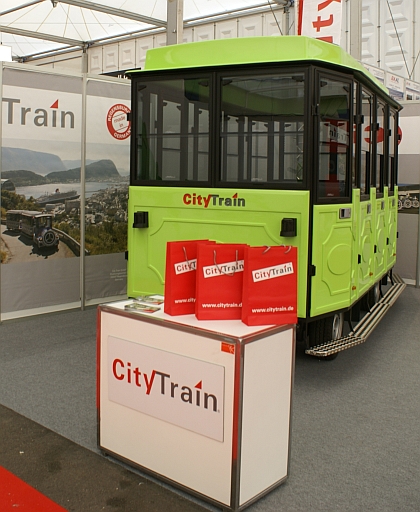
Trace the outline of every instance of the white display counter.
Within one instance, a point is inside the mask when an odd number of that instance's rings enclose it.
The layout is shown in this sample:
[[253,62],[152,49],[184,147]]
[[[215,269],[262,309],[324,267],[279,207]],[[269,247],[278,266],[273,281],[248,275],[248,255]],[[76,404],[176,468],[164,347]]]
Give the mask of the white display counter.
[[127,312],[124,308],[131,300],[98,306],[97,350],[98,416],[98,444],[102,451],[226,510],[241,510],[287,479],[289,462],[291,403],[294,370],[295,326],[270,326],[248,327],[240,321],[199,321],[192,315],[173,317],[165,314],[162,309],[151,314]]

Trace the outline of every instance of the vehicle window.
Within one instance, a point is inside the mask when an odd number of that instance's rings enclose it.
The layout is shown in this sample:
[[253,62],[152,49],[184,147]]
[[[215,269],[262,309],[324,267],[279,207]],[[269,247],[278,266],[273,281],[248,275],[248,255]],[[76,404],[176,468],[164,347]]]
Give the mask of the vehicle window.
[[221,84],[221,174],[220,178],[222,182],[273,183],[301,184],[303,180],[304,130],[304,99],[305,87],[304,74],[284,74],[262,75],[223,78]]
[[398,131],[398,113],[391,109],[390,122],[390,127],[389,150],[389,161],[388,184],[391,192],[393,193],[396,182],[396,163],[395,154],[397,141]]
[[343,197],[348,196],[347,185],[347,179],[350,160],[350,87],[349,83],[323,77],[320,80],[319,115],[320,113],[319,131],[318,192],[318,197]]
[[373,184],[378,192],[383,192],[383,187],[385,168],[384,154],[385,146],[385,129],[386,127],[385,122],[386,110],[385,106],[382,102],[378,101],[377,106],[377,116],[376,120],[377,124],[376,139],[376,161],[375,178]]
[[361,170],[361,194],[369,194],[370,184],[371,163],[372,147],[372,141],[371,132],[373,109],[373,95],[363,88],[362,91],[362,107],[363,121],[362,125]]
[[145,82],[138,84],[137,124],[138,128],[136,135],[137,163],[135,180],[146,181],[167,182],[207,181],[209,177],[209,153],[208,149],[209,131],[209,98],[210,80],[206,78],[190,78],[188,79],[173,79]]

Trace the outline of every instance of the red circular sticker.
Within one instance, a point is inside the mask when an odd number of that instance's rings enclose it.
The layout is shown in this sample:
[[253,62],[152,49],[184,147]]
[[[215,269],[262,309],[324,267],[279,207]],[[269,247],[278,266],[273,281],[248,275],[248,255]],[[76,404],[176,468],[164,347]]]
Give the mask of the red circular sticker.
[[126,105],[120,104],[116,104],[110,108],[107,114],[107,127],[109,132],[114,138],[119,140],[123,140],[129,137],[131,132],[131,126],[130,122],[127,118],[127,114],[130,114],[130,109]]

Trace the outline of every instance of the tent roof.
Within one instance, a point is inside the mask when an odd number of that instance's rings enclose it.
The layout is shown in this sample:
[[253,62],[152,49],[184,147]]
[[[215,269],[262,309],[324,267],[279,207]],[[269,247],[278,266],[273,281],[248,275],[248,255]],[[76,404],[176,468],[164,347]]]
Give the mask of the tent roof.
[[[38,56],[60,50],[86,47],[111,41],[129,35],[135,36],[152,30],[166,28],[167,22],[167,0],[4,0],[0,1],[0,43],[12,47],[12,57],[16,60],[24,60],[29,57]],[[184,23],[196,21],[208,17],[224,15],[235,12],[242,12],[267,8],[271,3],[283,5],[288,2],[277,0],[184,0]]]

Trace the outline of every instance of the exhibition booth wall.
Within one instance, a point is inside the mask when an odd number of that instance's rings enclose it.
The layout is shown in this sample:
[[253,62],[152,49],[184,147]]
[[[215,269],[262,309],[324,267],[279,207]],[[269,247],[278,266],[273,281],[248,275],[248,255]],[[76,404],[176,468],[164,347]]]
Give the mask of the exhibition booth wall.
[[[1,251],[0,284],[1,289],[0,320],[73,307],[83,307],[126,294],[126,247],[130,125],[126,115],[130,110],[130,82],[121,79],[48,70],[21,64],[1,63],[0,88],[2,94],[0,138],[1,144]],[[32,211],[32,218],[14,226],[6,220],[12,217],[12,210]],[[42,237],[49,227],[48,215],[52,215],[52,229],[59,243],[43,244]],[[25,222],[42,224],[38,233],[39,242],[24,232]],[[42,222],[39,215],[42,211],[44,215]]]
[[400,113],[400,122],[401,138],[399,146],[398,188],[399,202],[397,256],[395,271],[409,284],[420,287],[419,236],[420,227],[419,220],[420,178],[420,147],[419,143],[420,123],[420,101],[406,101],[402,103],[403,108]]

